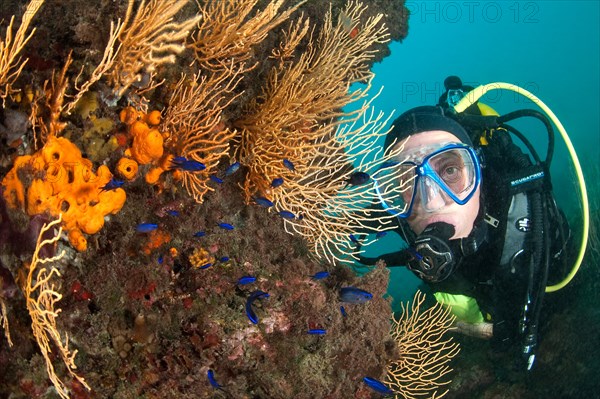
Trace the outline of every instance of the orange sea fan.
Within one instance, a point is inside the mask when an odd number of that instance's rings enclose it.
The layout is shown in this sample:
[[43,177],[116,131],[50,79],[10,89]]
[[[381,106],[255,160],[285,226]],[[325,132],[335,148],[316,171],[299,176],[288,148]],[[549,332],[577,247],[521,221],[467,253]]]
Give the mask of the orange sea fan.
[[245,72],[254,68],[257,64],[248,64],[252,57],[252,47],[263,41],[269,32],[284,21],[307,0],[303,0],[286,10],[282,11],[280,9],[286,0],[276,0],[267,2],[261,10],[257,10],[255,15],[249,16],[259,2],[255,0],[206,0],[199,10],[202,17],[188,47],[194,51],[196,59],[202,68],[212,71],[219,71],[232,62],[243,67]]
[[196,75],[191,79],[182,76],[171,96],[162,127],[171,134],[165,142],[165,146],[170,153],[203,163],[207,168],[199,172],[193,172],[183,171],[182,176],[183,184],[188,192],[200,204],[206,192],[214,190],[207,184],[210,174],[214,173],[221,157],[228,155],[231,141],[236,133],[227,127],[222,119],[223,110],[238,96],[233,90],[241,78],[240,70],[230,69],[209,75]]
[[[233,123],[240,131],[240,141],[236,148],[235,158],[247,167],[248,171],[243,187],[247,203],[257,196],[264,196],[273,202],[276,210],[287,216],[284,222],[286,231],[305,237],[315,254],[328,260],[352,261],[356,254],[355,246],[347,238],[357,232],[389,230],[393,228],[393,216],[385,212],[365,211],[377,199],[372,185],[356,188],[348,187],[347,181],[356,170],[369,174],[375,173],[383,163],[396,158],[401,146],[385,154],[376,143],[385,133],[386,118],[369,111],[371,105],[366,101],[354,110],[345,112],[345,107],[365,99],[373,76],[369,69],[369,62],[373,57],[372,45],[387,41],[387,30],[381,22],[383,15],[363,17],[366,6],[351,0],[343,11],[344,18],[335,19],[331,10],[327,13],[324,25],[317,37],[306,38],[311,30],[308,19],[300,18],[291,25],[282,43],[271,53],[277,64],[271,69],[262,94],[249,103],[244,116]],[[284,178],[285,184],[273,190],[270,185],[274,178]],[[348,23],[358,27],[357,35],[348,36]],[[367,83],[366,87],[350,91],[350,85],[359,82]],[[399,171],[389,174],[388,179],[403,179]],[[307,41],[305,50],[297,54],[298,45]],[[284,164],[285,159],[294,165],[293,171]]]
[[388,383],[401,397],[413,399],[422,398],[442,398],[449,390],[439,391],[451,382],[449,374],[452,370],[449,363],[459,353],[460,347],[451,337],[447,337],[447,332],[452,329],[455,318],[447,307],[437,303],[432,307],[421,312],[421,307],[425,300],[425,295],[418,290],[414,297],[411,308],[402,304],[402,313],[398,318],[394,318],[391,333],[396,342],[401,357],[388,366]]

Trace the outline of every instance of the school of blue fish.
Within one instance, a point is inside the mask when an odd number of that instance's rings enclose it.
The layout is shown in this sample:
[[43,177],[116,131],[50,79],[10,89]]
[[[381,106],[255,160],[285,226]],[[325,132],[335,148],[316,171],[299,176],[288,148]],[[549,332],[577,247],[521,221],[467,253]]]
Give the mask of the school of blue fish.
[[[364,304],[373,298],[373,294],[356,287],[349,286],[340,288],[338,298],[341,303],[352,304]],[[260,320],[254,308],[256,301],[269,298],[270,294],[261,290],[255,290],[250,293],[246,300],[245,311],[247,317],[251,323],[258,324]],[[180,156],[171,159],[171,169],[176,169],[191,173],[203,171],[206,167],[203,163]],[[362,381],[374,391],[384,396],[392,395],[396,393],[382,382],[370,377],[365,376]],[[371,182],[371,176],[367,173],[358,171],[353,173],[345,180],[346,186],[360,186]],[[151,222],[142,222],[135,227],[136,233],[147,234],[159,228],[159,224]],[[102,191],[114,190],[123,186],[124,182],[113,178],[106,185],[101,188]],[[239,286],[251,285],[258,280],[255,276],[247,275],[238,279],[236,283]],[[288,210],[281,210],[277,212],[280,217],[289,220],[302,219],[302,215],[297,215]],[[209,369],[207,375],[209,383],[214,389],[223,390],[223,386],[216,381],[213,370]],[[275,204],[267,198],[259,196],[254,198],[254,202],[261,207],[270,208]],[[236,161],[225,169],[224,176],[229,177],[238,171],[242,165]],[[312,280],[318,281],[325,279],[331,275],[328,271],[324,270],[309,276]],[[307,330],[308,335],[322,336],[327,334],[327,328],[312,328]],[[218,222],[216,227],[228,231],[235,230],[235,225],[225,222]],[[283,166],[292,172],[296,171],[294,164],[289,159],[283,159]],[[284,178],[278,177],[272,180],[271,187],[276,188],[284,184]],[[359,246],[362,239],[352,234],[348,237],[351,242]],[[210,180],[218,184],[223,183],[223,179],[215,175],[209,175]],[[196,239],[207,235],[206,230],[200,230],[193,234]],[[169,210],[167,214],[174,217],[180,216],[179,211]],[[339,309],[343,317],[347,317],[348,313],[342,304]],[[206,270],[214,264],[210,262],[199,267],[200,270]],[[386,235],[385,230],[376,234],[376,240]],[[229,261],[229,257],[223,256],[218,259],[222,263]],[[159,255],[158,262],[162,263],[163,256]],[[382,168],[393,166],[392,164],[382,166]]]

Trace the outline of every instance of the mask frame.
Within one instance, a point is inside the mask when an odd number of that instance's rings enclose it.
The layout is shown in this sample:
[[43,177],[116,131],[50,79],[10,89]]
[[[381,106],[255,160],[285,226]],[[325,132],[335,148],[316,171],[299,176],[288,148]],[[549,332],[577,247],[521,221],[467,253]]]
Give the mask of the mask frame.
[[[373,181],[375,192],[383,208],[389,213],[400,218],[405,219],[411,215],[416,196],[419,180],[427,178],[435,182],[442,191],[445,194],[456,203],[460,205],[466,204],[473,196],[481,183],[481,165],[475,149],[468,145],[461,143],[450,143],[424,157],[422,161],[418,163],[411,161],[403,162],[399,162],[384,166],[380,170],[391,167],[395,167],[399,165],[408,165],[414,167],[415,175],[409,179],[413,181],[414,187],[409,203],[408,208],[401,211],[387,203],[383,191],[378,183],[376,172],[373,176]],[[455,149],[463,149],[468,151],[469,156],[473,162],[475,178],[475,182],[469,194],[462,199],[455,195],[447,185],[430,166],[429,160],[443,152],[449,151]]]

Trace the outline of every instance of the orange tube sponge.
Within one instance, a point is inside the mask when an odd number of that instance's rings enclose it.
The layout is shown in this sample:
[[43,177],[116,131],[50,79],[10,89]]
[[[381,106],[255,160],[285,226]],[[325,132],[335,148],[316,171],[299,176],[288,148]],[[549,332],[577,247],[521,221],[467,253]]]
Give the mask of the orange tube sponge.
[[111,179],[112,175],[107,167],[102,164],[94,174],[91,161],[82,157],[80,150],[66,138],[50,137],[44,147],[31,156],[19,157],[11,170],[2,181],[4,188],[4,196],[11,207],[19,207],[31,215],[47,212],[55,217],[62,213],[64,230],[68,232],[70,243],[81,252],[87,248],[87,242],[83,234],[95,234],[103,227],[105,215],[117,213],[122,207],[126,198],[125,192],[120,188],[106,191],[102,189]]
[[28,214],[33,215],[39,214],[45,212],[48,207],[53,208],[57,207],[57,199],[53,194],[53,189],[51,183],[46,180],[38,179],[33,179],[27,191],[27,199],[26,210]]
[[126,123],[124,124],[130,125],[134,123],[136,121],[140,120],[142,116],[143,115],[133,108],[134,107],[128,106],[130,107],[125,107],[120,113],[119,117],[121,122]]
[[145,119],[149,126],[155,126],[159,124],[161,119],[161,115],[160,111],[156,110],[154,110],[147,114]]
[[[124,154],[142,165],[152,164],[153,167],[146,173],[146,181],[150,184],[158,184],[162,173],[169,169],[168,161],[173,157],[169,155],[165,155],[164,146],[164,139],[169,136],[167,133],[161,133],[156,126],[161,123],[161,115],[160,111],[155,110],[146,114],[138,111],[131,107],[126,107],[121,111],[120,116],[121,121],[127,124],[127,131],[129,135],[133,140],[131,146],[125,150]],[[124,176],[124,172],[119,172]],[[167,166],[164,165],[167,160]]]
[[[145,179],[148,184],[154,185],[159,183],[160,178],[164,172],[169,171],[170,167],[173,156],[169,154],[166,154],[157,162],[154,163],[158,165],[150,169],[147,173]],[[174,176],[179,171],[175,170],[173,173]]]
[[146,174],[145,179],[148,184],[153,185],[158,184],[159,180],[161,176],[166,170],[160,167],[154,167],[156,168],[151,168]]
[[[157,129],[149,129],[146,124],[146,129],[140,128],[135,130],[138,132],[133,134],[133,143],[131,149],[131,155],[139,164],[148,164],[159,160],[162,156],[164,151],[163,144],[163,137]],[[141,124],[141,122],[136,122],[134,125]]]
[[137,175],[138,171],[138,163],[134,160],[129,158],[123,157],[118,162],[116,167],[118,172],[120,176],[129,181],[134,179]]

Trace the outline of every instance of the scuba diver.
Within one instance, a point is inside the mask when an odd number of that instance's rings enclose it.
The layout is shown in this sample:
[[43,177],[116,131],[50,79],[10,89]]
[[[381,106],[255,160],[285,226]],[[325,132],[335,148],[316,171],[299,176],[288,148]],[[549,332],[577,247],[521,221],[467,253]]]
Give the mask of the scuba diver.
[[[487,90],[465,86],[458,77],[451,76],[444,82],[446,90],[436,106],[422,106],[409,110],[395,120],[385,142],[386,151],[403,145],[400,155],[392,162],[387,162],[372,176],[380,207],[397,217],[397,231],[408,247],[376,258],[358,257],[362,264],[373,264],[379,259],[385,260],[388,267],[405,266],[427,284],[438,301],[448,306],[456,317],[458,330],[469,335],[491,339],[495,347],[506,350],[517,345],[529,371],[534,363],[537,343],[540,313],[545,292],[562,288],[574,275],[581,262],[587,239],[587,222],[584,217],[584,240],[575,266],[567,278],[557,286],[547,287],[550,273],[556,274],[568,269],[566,251],[570,233],[565,217],[554,201],[549,170],[554,148],[553,126],[543,113],[533,110],[521,110],[500,116],[488,106],[477,101]],[[526,136],[507,123],[521,117],[532,117],[542,122],[548,132],[549,143],[546,158],[542,161]],[[392,168],[405,168],[401,181],[378,178]],[[585,216],[587,200],[583,179],[579,173]],[[513,142],[511,134],[521,140],[529,155]],[[572,152],[573,161],[580,172],[576,155]],[[564,130],[552,113],[551,119]],[[570,145],[565,132],[562,137]]]

